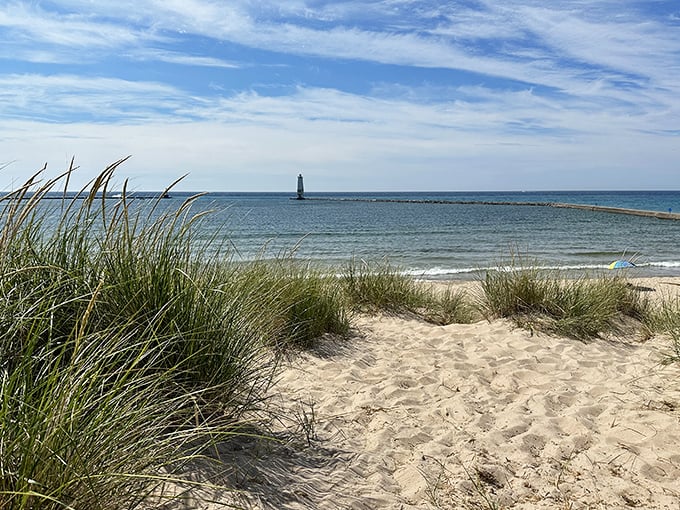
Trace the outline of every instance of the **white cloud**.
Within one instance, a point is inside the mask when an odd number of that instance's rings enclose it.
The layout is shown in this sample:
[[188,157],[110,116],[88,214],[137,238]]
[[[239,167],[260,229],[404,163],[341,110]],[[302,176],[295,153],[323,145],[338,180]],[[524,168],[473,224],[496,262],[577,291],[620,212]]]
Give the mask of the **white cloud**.
[[516,188],[533,189],[549,186],[551,175],[577,187],[577,182],[595,182],[617,172],[637,175],[624,185],[648,187],[665,179],[675,164],[677,137],[661,137],[640,133],[640,127],[653,127],[653,122],[605,113],[595,115],[577,108],[563,108],[529,92],[499,94],[480,88],[463,91],[477,100],[486,95],[486,102],[423,104],[369,98],[320,89],[299,89],[295,96],[275,98],[244,94],[209,105],[203,103],[190,113],[200,120],[189,122],[169,120],[160,115],[141,124],[125,122],[107,125],[87,123],[53,124],[12,120],[0,126],[0,151],[7,160],[18,160],[0,175],[0,187],[11,176],[26,175],[47,161],[60,170],[74,154],[83,169],[83,182],[112,161],[131,153],[134,157],[120,169],[119,178],[132,177],[131,185],[138,189],[157,189],[185,172],[191,174],[181,186],[185,189],[262,190],[286,190],[291,176],[302,170],[313,175],[318,190],[331,185],[337,188],[387,189],[419,182],[422,189],[486,189],[515,181]]
[[43,10],[39,6],[16,2],[9,2],[0,13],[0,25],[10,32],[19,42],[24,41],[29,44],[49,44],[59,46],[97,48],[116,48],[136,43],[143,37],[149,36],[119,23],[98,21],[85,14],[78,14],[58,13]]
[[[72,70],[56,74],[3,72],[0,76],[0,113],[6,121],[0,128],[0,155],[19,161],[13,169],[41,166],[25,156],[58,163],[75,154],[83,166],[98,170],[116,158],[132,153],[134,159],[123,167],[137,177],[140,187],[153,188],[172,171],[191,172],[197,188],[222,186],[209,176],[226,172],[225,189],[259,187],[246,179],[249,171],[271,175],[271,189],[281,189],[276,178],[286,179],[300,167],[315,168],[329,176],[375,173],[377,179],[398,171],[420,171],[425,182],[448,182],[478,189],[500,177],[497,168],[507,169],[529,188],[538,186],[529,166],[552,172],[574,171],[574,179],[598,167],[650,168],[669,179],[678,138],[654,133],[678,133],[680,113],[680,44],[675,23],[667,18],[641,17],[624,2],[592,1],[487,0],[475,11],[463,3],[396,0],[380,2],[274,2],[186,0],[122,0],[115,2],[60,0],[46,4],[13,1],[0,8],[0,27],[12,38],[0,46],[0,55],[7,63],[20,58],[34,62],[107,63],[110,58],[181,65],[176,75],[187,78],[185,66],[225,69],[250,67],[245,59],[236,63],[196,46],[181,44],[194,38],[298,56],[401,65],[406,73],[414,69],[463,70],[479,77],[466,81],[477,85],[455,86],[445,80],[454,73],[440,73],[440,81],[416,86],[387,82],[366,85],[364,95],[340,89],[300,86],[287,96],[267,97],[248,90],[227,96],[224,91],[236,88],[211,81],[203,85],[213,96],[187,92],[183,80],[160,82],[105,77],[105,66],[88,68],[88,76],[76,76]],[[460,168],[480,170],[457,175]],[[47,11],[47,5],[59,5],[59,10]]]
[[[617,187],[646,187],[664,185],[662,178],[672,167],[670,144],[656,138],[619,133],[616,137],[600,136],[572,145],[561,140],[506,135],[501,138],[482,133],[464,132],[420,125],[421,135],[416,138],[394,126],[384,130],[374,124],[358,127],[333,123],[289,120],[284,130],[277,127],[206,122],[108,126],[83,124],[57,125],[11,122],[2,127],[0,148],[7,158],[18,161],[0,173],[7,187],[10,179],[19,179],[48,161],[51,168],[62,169],[74,154],[82,170],[72,185],[81,185],[109,163],[130,153],[134,157],[117,173],[120,180],[130,177],[133,189],[159,189],[184,173],[190,174],[180,187],[193,190],[292,190],[291,177],[302,171],[309,175],[315,189],[423,189],[487,189],[509,187],[524,189],[549,188],[551,179],[573,187],[604,185],[611,188],[615,175],[628,175],[627,180]],[[22,132],[30,135],[7,139]]]
[[6,118],[35,118],[57,122],[70,121],[86,118],[101,122],[118,122],[123,118],[140,120],[157,118],[161,114],[172,117],[175,111],[184,108],[191,99],[171,86],[152,82],[135,82],[112,78],[89,78],[72,75],[62,75],[48,76],[32,74],[24,75],[0,75],[0,115]]
[[[584,85],[593,80],[630,80],[636,87],[647,83],[677,92],[680,72],[679,64],[668,66],[669,61],[676,62],[680,44],[673,25],[663,25],[660,20],[634,21],[623,6],[617,4],[617,18],[605,17],[600,11],[612,8],[611,2],[551,3],[526,1],[514,2],[487,1],[483,9],[474,10],[454,2],[444,5],[425,2],[335,2],[318,7],[300,1],[289,4],[235,1],[227,3],[203,0],[151,0],[93,3],[83,0],[62,0],[58,2],[67,12],[59,14],[12,2],[5,15],[14,20],[8,24],[24,32],[27,40],[49,42],[78,48],[86,56],[93,48],[108,47],[117,52],[123,47],[138,47],[129,55],[156,56],[161,60],[208,65],[221,63],[213,57],[197,54],[181,55],[179,51],[160,51],[152,45],[162,36],[168,42],[173,35],[185,33],[272,51],[331,58],[352,59],[408,66],[456,69],[570,91],[588,90]],[[583,75],[583,65],[590,65],[596,78]],[[491,46],[482,50],[470,41]],[[405,24],[401,29],[395,29],[395,23]],[[628,100],[634,100],[634,90]]]
[[209,67],[232,69],[237,69],[244,66],[237,63],[223,60],[218,58],[183,54],[178,52],[150,49],[148,50],[136,51],[131,54],[135,60],[144,60],[157,61],[174,64],[190,66]]
[[[647,20],[630,21],[606,20],[592,21],[576,16],[571,12],[563,12],[545,9],[525,8],[518,13],[525,21],[527,27],[560,55],[609,70],[629,75],[634,79],[639,78],[645,79],[666,76],[670,69],[660,69],[658,65],[675,61],[680,50],[680,40],[674,33],[675,29]],[[670,71],[675,74],[680,68],[677,63]]]

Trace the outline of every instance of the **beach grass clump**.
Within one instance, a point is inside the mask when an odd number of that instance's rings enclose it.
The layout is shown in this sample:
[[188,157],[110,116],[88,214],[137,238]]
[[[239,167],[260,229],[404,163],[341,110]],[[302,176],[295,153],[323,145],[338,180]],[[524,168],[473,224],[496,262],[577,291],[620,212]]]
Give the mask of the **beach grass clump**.
[[505,317],[514,317],[547,312],[545,307],[549,300],[548,296],[558,295],[558,281],[533,267],[520,267],[488,271],[481,283],[484,298],[483,307],[488,316]]
[[649,310],[644,319],[644,323],[651,333],[654,333],[668,336],[671,342],[670,347],[664,354],[664,363],[680,363],[680,298],[676,295],[665,295],[653,306]]
[[350,329],[350,320],[347,303],[339,280],[329,276],[319,269],[308,263],[302,263],[290,258],[284,258],[276,260],[257,261],[240,266],[234,280],[237,287],[237,294],[257,295],[262,308],[266,310],[267,320],[272,330],[269,344],[278,349],[294,348],[296,349],[313,347],[317,340],[325,334],[346,336]]
[[533,266],[514,266],[487,272],[481,283],[483,294],[481,309],[487,318],[499,317],[510,318],[520,326],[585,340],[618,330],[626,319],[642,320],[647,313],[649,304],[641,297],[639,292],[622,277],[599,276],[568,279]]
[[164,354],[163,350],[144,339],[120,335],[116,328],[85,336],[73,335],[46,346],[39,334],[47,325],[38,323],[49,318],[44,315],[34,321],[34,332],[24,336],[28,353],[14,361],[11,367],[3,367],[0,382],[0,429],[2,433],[0,507],[10,509],[51,509],[74,508],[111,509],[140,507],[153,494],[160,491],[165,480],[177,477],[191,460],[201,456],[196,444],[210,444],[223,436],[216,427],[197,426],[197,410],[194,395],[176,392],[170,397],[167,388],[175,383],[171,372],[146,371],[143,366],[157,364]]
[[395,313],[411,312],[419,308],[424,303],[424,291],[411,277],[400,272],[386,261],[372,263],[367,261],[352,259],[344,268],[341,277],[345,294],[349,302],[354,308],[371,312],[384,311]]
[[261,303],[266,289],[260,288],[249,289],[242,287],[239,273],[227,263],[219,260],[202,258],[188,227],[195,217],[183,220],[177,233],[176,217],[164,214],[150,225],[140,229],[130,237],[135,242],[127,242],[124,235],[116,236],[100,251],[96,267],[99,277],[107,283],[102,286],[93,315],[98,324],[119,324],[127,331],[156,339],[167,350],[159,370],[173,370],[180,391],[198,391],[197,400],[205,414],[209,410],[236,417],[253,403],[253,387],[266,386],[269,378],[260,370],[268,365],[265,360],[269,338],[276,333]]
[[[174,212],[163,208],[160,203],[142,204],[106,199],[115,163],[75,199],[43,200],[61,179],[68,181],[71,172],[39,185],[36,177],[2,200],[0,234],[0,507],[13,509],[64,508],[146,508],[168,480],[181,481],[184,468],[213,443],[238,432],[244,412],[258,407],[271,383],[277,362],[270,340],[295,326],[281,321],[280,308],[273,316],[265,305],[281,297],[264,284],[244,285],[244,276],[226,260],[207,257],[196,245],[192,229],[201,216],[191,214],[191,199]],[[291,297],[286,309],[291,322],[302,314],[288,312],[295,299]]]
[[404,273],[386,261],[376,262],[359,261],[352,259],[345,267],[340,277],[347,300],[353,309],[372,313],[380,311],[397,314],[412,314],[434,323],[445,324],[470,322],[473,317],[473,309],[464,292],[451,289],[440,291],[432,286],[425,285],[415,280],[413,276]]
[[426,290],[425,301],[424,305],[420,308],[420,312],[424,319],[429,322],[442,325],[455,324],[468,324],[478,319],[478,313],[469,296],[464,290],[452,288],[449,285],[442,289],[430,288]]
[[[10,197],[11,208],[4,225],[13,229],[11,235],[4,236],[8,256],[3,257],[3,287],[10,289],[10,303],[51,300],[51,318],[46,335],[51,338],[67,337],[75,328],[83,336],[116,327],[124,334],[151,339],[165,350],[160,363],[148,368],[159,371],[172,370],[175,374],[175,382],[183,391],[197,390],[206,401],[206,388],[213,388],[217,402],[229,401],[232,410],[241,408],[240,395],[250,400],[252,382],[257,380],[265,343],[271,332],[256,295],[239,295],[226,290],[233,272],[222,261],[206,258],[192,235],[203,214],[191,214],[192,198],[176,209],[163,208],[161,200],[133,204],[125,200],[115,201],[105,198],[115,164],[94,180],[91,188],[74,200],[43,204],[40,200]],[[33,293],[34,300],[16,300],[19,292]],[[32,195],[41,197],[52,186],[51,182]],[[25,218],[23,225],[13,220]]]

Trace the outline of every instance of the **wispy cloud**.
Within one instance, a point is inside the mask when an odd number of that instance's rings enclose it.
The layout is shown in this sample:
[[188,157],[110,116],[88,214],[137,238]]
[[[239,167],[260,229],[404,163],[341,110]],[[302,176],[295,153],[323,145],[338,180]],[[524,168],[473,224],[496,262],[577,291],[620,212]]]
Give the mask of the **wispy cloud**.
[[48,76],[33,74],[0,76],[0,115],[5,118],[19,118],[50,122],[73,122],[87,120],[93,122],[125,122],[150,120],[160,115],[175,116],[177,111],[186,108],[191,98],[171,86],[158,83],[128,81],[112,78],[90,78],[72,75],[58,75]]
[[347,165],[410,170],[424,161],[443,174],[453,161],[488,169],[477,176],[501,179],[492,166],[496,163],[512,170],[518,181],[532,159],[547,168],[564,168],[566,160],[583,169],[616,164],[632,168],[646,158],[668,171],[680,127],[680,47],[678,11],[670,0],[653,2],[494,0],[440,2],[416,0],[314,2],[310,1],[122,0],[115,2],[60,0],[42,3],[8,0],[0,9],[0,115],[18,130],[12,135],[6,122],[1,135],[15,142],[0,148],[17,160],[30,141],[50,154],[61,154],[77,140],[99,147],[99,155],[112,152],[103,146],[141,155],[142,164],[169,166],[192,163],[201,176],[222,161],[231,161],[237,167],[271,172],[271,166],[318,164],[331,171]]
[[[508,125],[515,134],[519,121],[527,125],[526,134],[532,136],[550,136],[562,132],[589,136],[596,132],[619,132],[623,130],[674,129],[673,122],[661,123],[649,111],[623,105],[608,109],[600,115],[594,114],[594,103],[586,97],[563,98],[536,94],[530,90],[502,90],[479,86],[469,86],[429,89],[402,87],[397,91],[390,89],[373,96],[359,95],[328,89],[298,87],[295,94],[278,97],[263,96],[251,91],[228,96],[195,97],[179,88],[157,82],[142,82],[105,78],[85,78],[73,75],[8,75],[0,78],[0,114],[6,118],[36,119],[58,123],[68,116],[73,120],[114,123],[160,121],[164,118],[179,122],[202,121],[274,126],[287,130],[290,120],[323,121],[334,123],[360,123],[380,126],[387,132],[391,126],[400,126],[404,136],[418,137],[422,130],[419,124],[437,126],[447,130],[486,132],[489,137],[503,135]],[[421,99],[435,96],[445,99],[437,101]],[[536,125],[536,133],[527,128]],[[606,120],[601,124],[597,122],[598,117]]]
[[138,60],[144,60],[155,61],[188,66],[209,67],[232,69],[237,69],[243,67],[242,64],[213,57],[201,56],[180,53],[175,51],[167,51],[155,49],[148,49],[146,50],[136,51],[131,54],[131,58]]
[[[137,45],[142,40],[155,39],[151,35],[114,21],[105,21],[89,15],[43,10],[38,4],[9,1],[0,11],[0,26],[3,42],[0,54],[4,59],[23,58],[30,61],[62,63],[68,61],[74,62],[93,61],[101,57],[102,52],[117,51],[121,48]],[[87,49],[79,55],[71,50]]]
[[[561,86],[553,73],[546,73],[558,63],[566,77],[578,81],[580,65],[592,65],[596,70],[602,67],[610,74],[645,79],[661,76],[658,63],[677,56],[680,46],[673,26],[664,25],[658,20],[633,21],[626,17],[625,6],[618,6],[616,18],[587,16],[571,4],[552,3],[550,8],[536,6],[529,2],[486,2],[485,7],[477,10],[452,2],[443,7],[421,2],[384,2],[378,3],[336,2],[315,8],[298,1],[285,6],[265,2],[254,4],[250,2],[170,1],[161,3],[149,1],[94,4],[80,0],[61,0],[62,12],[49,12],[22,4],[10,3],[0,22],[27,40],[86,49],[140,45],[186,33],[273,51],[322,57],[363,60],[396,65],[458,69],[549,86]],[[610,6],[608,2],[587,2],[589,12],[597,12],[597,5]],[[157,51],[160,59],[172,54]],[[469,41],[487,44],[482,49]],[[568,58],[575,60],[570,68]]]

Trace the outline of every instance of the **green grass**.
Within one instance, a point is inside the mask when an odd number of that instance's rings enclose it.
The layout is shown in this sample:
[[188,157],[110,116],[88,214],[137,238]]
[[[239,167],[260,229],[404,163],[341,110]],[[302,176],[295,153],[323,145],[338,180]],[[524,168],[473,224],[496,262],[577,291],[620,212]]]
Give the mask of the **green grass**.
[[437,324],[468,323],[474,319],[474,308],[464,292],[449,288],[440,291],[433,287],[423,284],[391,265],[387,261],[377,262],[358,261],[354,258],[346,266],[341,275],[344,292],[352,309],[371,313],[379,311],[396,314],[411,314]]
[[680,363],[680,297],[667,295],[662,297],[656,305],[650,308],[649,313],[645,316],[644,321],[645,326],[649,329],[650,333],[655,334],[667,335],[670,340],[670,348],[665,352],[664,363]]
[[4,199],[0,222],[0,429],[0,507],[12,509],[90,508],[94,509],[143,508],[168,480],[181,479],[186,465],[197,459],[210,444],[238,433],[247,412],[259,409],[276,373],[278,351],[287,345],[308,346],[323,333],[346,333],[350,325],[337,282],[292,263],[239,265],[231,263],[227,252],[208,257],[193,235],[202,215],[193,215],[191,198],[176,210],[165,211],[159,202],[147,206],[104,198],[117,163],[106,169],[76,200],[47,201],[42,198],[58,184],[67,184],[71,172],[38,186],[37,177]]
[[307,264],[288,259],[281,259],[267,262],[259,261],[239,266],[236,282],[237,286],[236,293],[255,293],[271,327],[274,331],[270,338],[270,345],[278,349],[295,348],[311,348],[318,338],[327,333],[343,336],[348,334],[350,327],[350,319],[344,294],[338,279],[330,277],[319,269]]
[[174,384],[171,374],[145,371],[143,365],[156,363],[163,352],[109,330],[101,335],[63,339],[60,346],[40,349],[20,359],[11,370],[4,372],[1,389],[3,402],[0,417],[2,425],[2,481],[0,499],[3,508],[132,508],[141,504],[145,496],[160,488],[160,474],[177,472],[189,458],[198,454],[194,447],[197,441],[204,443],[215,440],[217,427],[195,427],[196,410],[189,395],[168,396],[167,386]]
[[480,305],[486,318],[502,317],[511,319],[521,326],[584,340],[615,332],[629,319],[641,322],[649,312],[649,304],[626,279],[616,276],[601,275],[568,279],[530,265],[520,265],[487,272],[481,284],[483,295]]

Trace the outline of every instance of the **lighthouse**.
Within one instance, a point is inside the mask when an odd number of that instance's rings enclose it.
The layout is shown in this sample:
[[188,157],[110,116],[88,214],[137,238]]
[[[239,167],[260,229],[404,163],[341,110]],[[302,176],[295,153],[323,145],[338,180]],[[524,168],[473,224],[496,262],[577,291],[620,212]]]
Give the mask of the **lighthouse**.
[[304,187],[303,178],[302,174],[299,174],[297,180],[297,200],[304,200]]

